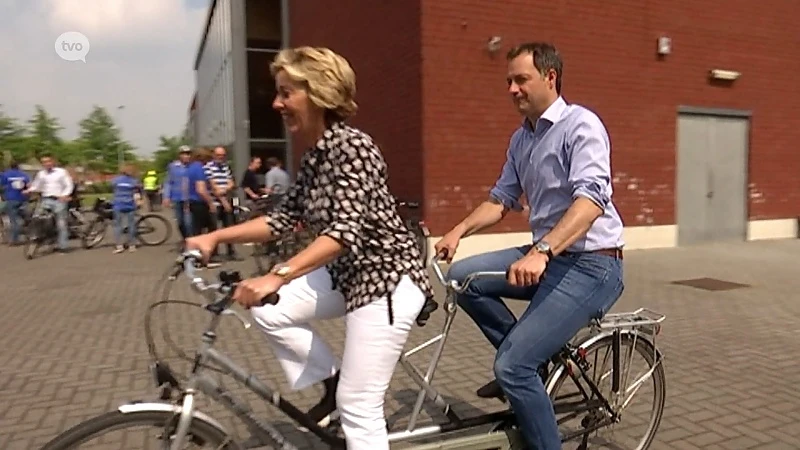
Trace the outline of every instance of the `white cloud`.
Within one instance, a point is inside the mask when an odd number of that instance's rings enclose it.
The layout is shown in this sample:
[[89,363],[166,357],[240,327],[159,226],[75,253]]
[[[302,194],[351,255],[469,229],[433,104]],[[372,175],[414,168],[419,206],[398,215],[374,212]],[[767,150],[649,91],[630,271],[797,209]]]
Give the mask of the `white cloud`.
[[[206,10],[186,8],[182,0],[17,0],[6,6],[9,0],[0,1],[0,55],[0,71],[3,81],[0,85],[0,102],[5,112],[24,119],[31,115],[35,104],[41,104],[60,120],[65,129],[64,137],[71,138],[77,134],[77,122],[89,112],[94,104],[104,106],[119,118],[125,137],[146,154],[154,150],[160,134],[174,134],[182,131],[194,85],[192,66],[204,23]],[[92,46],[86,63],[61,61],[54,51],[54,40],[64,31],[78,31],[87,35]],[[117,105],[125,105],[125,109],[116,115]]]

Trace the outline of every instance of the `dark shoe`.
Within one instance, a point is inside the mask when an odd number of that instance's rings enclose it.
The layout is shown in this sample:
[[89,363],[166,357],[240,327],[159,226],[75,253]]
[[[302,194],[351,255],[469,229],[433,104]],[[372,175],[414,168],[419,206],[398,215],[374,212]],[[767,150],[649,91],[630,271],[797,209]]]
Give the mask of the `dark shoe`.
[[322,427],[326,427],[334,420],[338,417],[336,398],[336,389],[339,379],[338,371],[335,375],[323,381],[325,392],[321,400],[306,413],[310,419]]
[[481,398],[486,398],[488,399],[493,398],[498,399],[503,402],[506,402],[506,399],[501,387],[499,385],[496,380],[493,380],[483,386],[476,391],[477,396]]

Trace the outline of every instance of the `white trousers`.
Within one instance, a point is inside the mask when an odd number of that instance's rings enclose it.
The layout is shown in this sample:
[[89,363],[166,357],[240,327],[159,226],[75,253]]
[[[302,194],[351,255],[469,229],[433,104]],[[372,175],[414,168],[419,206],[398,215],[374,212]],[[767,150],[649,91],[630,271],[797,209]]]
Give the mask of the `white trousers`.
[[345,316],[345,302],[343,295],[333,289],[330,276],[325,268],[320,268],[283,286],[279,291],[280,301],[276,304],[250,309],[255,321],[267,336],[293,390],[303,389],[330,377],[340,369],[340,377],[336,394],[337,403],[348,450],[389,450],[384,409],[384,397],[414,321],[425,303],[425,295],[408,276],[403,276],[392,296],[394,324],[389,323],[387,299],[383,298],[353,311],[345,317],[346,331],[344,354],[340,365],[331,348],[307,323],[312,320],[322,320]]

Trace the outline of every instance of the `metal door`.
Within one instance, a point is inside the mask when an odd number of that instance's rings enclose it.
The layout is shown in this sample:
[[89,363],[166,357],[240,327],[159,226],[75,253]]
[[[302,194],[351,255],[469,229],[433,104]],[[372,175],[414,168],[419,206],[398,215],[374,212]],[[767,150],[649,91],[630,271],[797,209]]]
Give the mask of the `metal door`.
[[678,149],[676,210],[678,229],[678,245],[684,245],[706,242],[744,240],[746,236],[747,216],[747,161],[749,124],[747,118],[692,114],[681,114],[678,119],[677,132]]

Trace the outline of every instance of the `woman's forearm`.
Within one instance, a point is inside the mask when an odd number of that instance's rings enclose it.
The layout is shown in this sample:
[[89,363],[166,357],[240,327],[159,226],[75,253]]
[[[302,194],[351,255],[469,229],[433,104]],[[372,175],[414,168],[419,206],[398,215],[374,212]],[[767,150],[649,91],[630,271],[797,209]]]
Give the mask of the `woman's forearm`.
[[264,217],[258,217],[237,225],[216,230],[213,233],[218,243],[239,243],[262,242],[271,239],[272,235],[271,230]]

